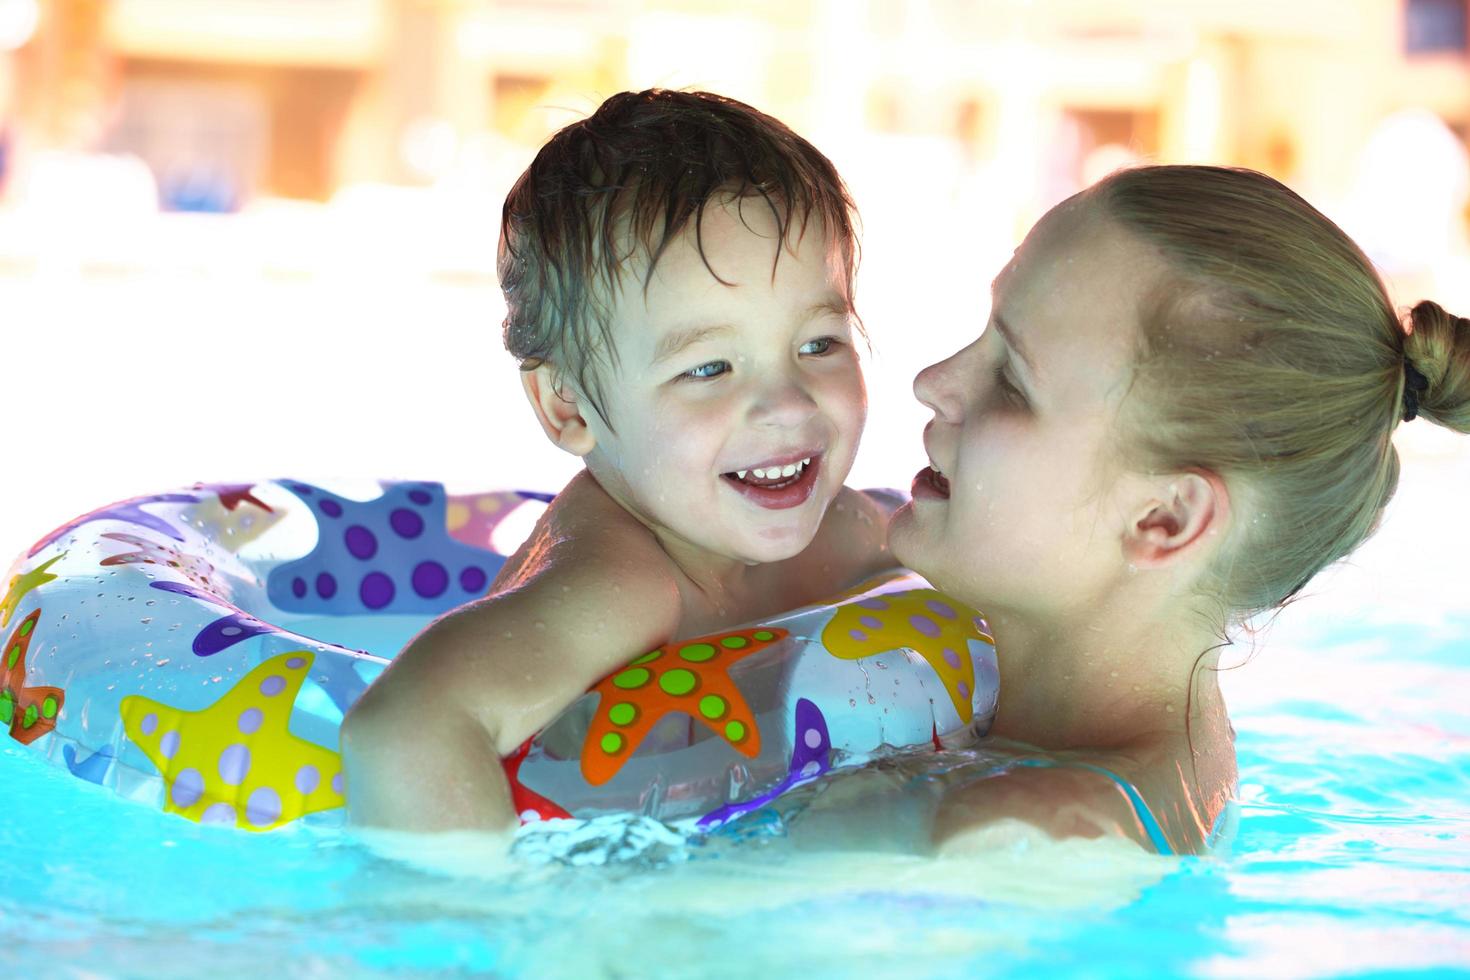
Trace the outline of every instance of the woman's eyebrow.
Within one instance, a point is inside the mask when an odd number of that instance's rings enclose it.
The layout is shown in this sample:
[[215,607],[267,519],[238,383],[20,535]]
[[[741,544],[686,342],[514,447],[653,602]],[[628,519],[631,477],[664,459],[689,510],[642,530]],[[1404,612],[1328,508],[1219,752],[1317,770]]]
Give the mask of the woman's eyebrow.
[[1011,350],[1019,357],[1025,368],[1033,387],[1041,375],[1025,348],[1021,345],[1015,332],[997,311],[992,310],[991,319],[995,327]]
[[1005,271],[1004,268],[992,281],[990,286],[991,298],[991,319],[1005,342],[1019,357],[1032,381],[1039,379],[1041,375],[1026,349],[1020,342],[1015,332],[996,309],[996,290]]

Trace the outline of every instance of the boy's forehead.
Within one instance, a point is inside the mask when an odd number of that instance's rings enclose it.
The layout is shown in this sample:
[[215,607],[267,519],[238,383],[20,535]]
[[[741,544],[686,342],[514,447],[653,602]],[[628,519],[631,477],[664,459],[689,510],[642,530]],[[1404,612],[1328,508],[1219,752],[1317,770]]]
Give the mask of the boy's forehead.
[[763,199],[745,199],[738,203],[707,204],[698,230],[693,219],[669,242],[650,273],[648,248],[625,266],[618,278],[612,309],[614,325],[652,327],[675,331],[720,325],[710,317],[754,303],[774,303],[849,312],[847,262],[839,243],[831,240],[818,214],[790,222],[784,243],[778,239],[779,225]]

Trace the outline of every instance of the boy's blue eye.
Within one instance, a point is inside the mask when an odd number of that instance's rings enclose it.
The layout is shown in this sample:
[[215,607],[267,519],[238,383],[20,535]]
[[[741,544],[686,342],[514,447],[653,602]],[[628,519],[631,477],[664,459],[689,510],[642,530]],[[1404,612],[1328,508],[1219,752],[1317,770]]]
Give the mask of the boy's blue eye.
[[705,363],[685,373],[681,377],[696,379],[706,379],[716,377],[729,370],[729,362],[722,360],[718,360]]
[[836,337],[821,337],[809,341],[800,348],[801,354],[824,355],[831,352],[840,342]]

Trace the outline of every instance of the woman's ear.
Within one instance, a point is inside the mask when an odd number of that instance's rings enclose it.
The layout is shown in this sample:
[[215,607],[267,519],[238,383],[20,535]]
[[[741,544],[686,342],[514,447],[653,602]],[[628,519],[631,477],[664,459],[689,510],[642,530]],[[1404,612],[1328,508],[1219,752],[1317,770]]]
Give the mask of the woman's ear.
[[1148,501],[1129,524],[1124,540],[1125,557],[1133,565],[1141,568],[1162,566],[1225,532],[1230,514],[1230,499],[1224,480],[1217,474],[1204,469],[1177,474],[1168,484],[1164,493]]
[[576,456],[585,456],[594,448],[596,441],[583,415],[581,402],[554,365],[544,361],[535,368],[521,371],[522,385],[540,424],[550,440],[560,448]]

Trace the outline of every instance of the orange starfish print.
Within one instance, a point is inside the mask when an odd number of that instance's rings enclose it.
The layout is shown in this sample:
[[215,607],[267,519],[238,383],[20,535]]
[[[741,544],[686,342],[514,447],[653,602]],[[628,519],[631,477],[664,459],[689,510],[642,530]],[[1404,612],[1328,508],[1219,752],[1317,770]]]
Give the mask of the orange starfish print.
[[581,760],[582,774],[590,785],[602,785],[614,776],[658,721],[670,712],[679,712],[701,721],[746,757],[756,758],[760,750],[760,737],[755,717],[728,673],[729,666],[788,637],[788,631],[764,626],[715,634],[663,646],[632,661],[625,669],[600,681],[591,690],[601,695],[597,712],[586,733]]
[[29,744],[53,729],[64,700],[62,688],[48,686],[26,687],[26,654],[41,612],[39,608],[29,614],[14,630],[3,647],[3,681],[0,685],[0,724],[8,724],[11,737],[24,744]]

